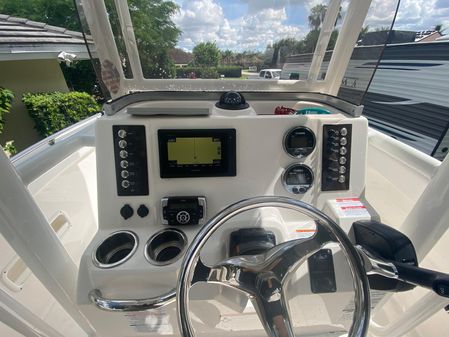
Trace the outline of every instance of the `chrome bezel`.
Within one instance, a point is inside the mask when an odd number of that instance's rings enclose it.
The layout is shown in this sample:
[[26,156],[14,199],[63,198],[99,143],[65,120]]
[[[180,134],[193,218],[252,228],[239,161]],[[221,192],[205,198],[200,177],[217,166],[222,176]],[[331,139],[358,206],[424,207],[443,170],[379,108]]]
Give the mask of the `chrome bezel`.
[[[285,152],[289,157],[297,159],[301,159],[305,158],[310,155],[315,151],[316,145],[316,137],[314,131],[309,128],[305,126],[295,126],[287,131],[284,135],[283,140],[283,148]],[[290,135],[292,131],[296,130],[297,129],[303,129],[307,131],[312,135],[313,139],[313,145],[312,149],[308,154],[295,156],[288,152],[286,144],[287,137]]]
[[[121,230],[114,232],[109,235],[98,244],[92,252],[92,260],[94,265],[99,268],[106,269],[112,268],[120,265],[129,260],[135,253],[137,249],[139,242],[138,236],[133,232],[128,230]],[[98,261],[96,254],[99,248],[104,242],[112,237],[118,234],[128,234],[132,236],[134,240],[134,244],[133,247],[131,251],[127,256],[120,260],[116,262],[109,264],[102,263]]]
[[[294,195],[302,195],[304,194],[313,187],[315,179],[315,175],[313,171],[309,166],[302,163],[292,163],[284,169],[284,170],[281,177],[282,183],[285,189],[290,193]],[[288,187],[293,185],[288,185],[286,182],[286,173],[292,168],[296,166],[299,166],[307,168],[310,172],[312,177],[312,181],[310,185],[305,192],[301,193],[294,193],[292,192],[290,187]],[[299,185],[294,185],[297,186],[301,186]]]

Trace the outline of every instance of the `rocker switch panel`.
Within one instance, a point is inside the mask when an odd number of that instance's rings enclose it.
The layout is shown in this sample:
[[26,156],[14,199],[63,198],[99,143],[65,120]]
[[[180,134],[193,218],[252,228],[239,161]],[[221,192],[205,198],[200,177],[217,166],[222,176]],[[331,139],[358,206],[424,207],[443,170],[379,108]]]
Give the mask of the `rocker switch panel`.
[[351,145],[352,139],[352,124],[340,124],[336,125],[323,125],[322,168],[321,191],[330,191],[349,190],[350,184]]
[[144,125],[113,125],[113,132],[114,151],[116,175],[117,192],[119,196],[134,196],[149,195],[147,162],[147,155],[145,129]]

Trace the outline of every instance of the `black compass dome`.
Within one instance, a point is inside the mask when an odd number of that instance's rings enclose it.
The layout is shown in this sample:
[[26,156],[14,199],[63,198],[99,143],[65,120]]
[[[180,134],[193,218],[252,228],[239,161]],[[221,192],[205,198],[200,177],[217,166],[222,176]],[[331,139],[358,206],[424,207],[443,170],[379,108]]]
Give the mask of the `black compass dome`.
[[229,91],[222,94],[219,101],[216,103],[216,107],[223,109],[230,110],[240,110],[248,108],[249,106],[242,94],[238,92],[234,91]]

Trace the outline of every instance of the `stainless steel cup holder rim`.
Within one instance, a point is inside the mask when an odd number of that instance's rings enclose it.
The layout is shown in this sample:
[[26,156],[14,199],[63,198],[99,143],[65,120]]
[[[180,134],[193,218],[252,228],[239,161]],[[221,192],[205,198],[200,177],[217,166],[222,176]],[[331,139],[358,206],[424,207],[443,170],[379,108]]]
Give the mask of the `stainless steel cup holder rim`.
[[147,242],[144,249],[145,258],[152,264],[159,266],[169,265],[177,261],[183,254],[187,246],[187,236],[181,231],[176,229],[170,228],[168,229],[164,229],[154,234]]
[[134,232],[126,230],[121,230],[112,233],[99,244],[96,247],[92,253],[92,259],[95,266],[106,269],[115,267],[122,264],[131,258],[137,250],[138,244],[138,237]]

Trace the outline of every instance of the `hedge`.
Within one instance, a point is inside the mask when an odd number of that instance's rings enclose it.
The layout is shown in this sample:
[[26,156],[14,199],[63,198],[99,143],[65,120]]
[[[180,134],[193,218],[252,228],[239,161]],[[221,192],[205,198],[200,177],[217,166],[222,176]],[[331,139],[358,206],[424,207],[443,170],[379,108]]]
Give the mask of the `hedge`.
[[238,66],[223,66],[217,68],[218,73],[225,76],[227,78],[240,78],[242,75],[242,68]]
[[27,93],[23,95],[22,100],[28,110],[29,115],[32,117],[35,123],[35,128],[42,136],[46,137],[100,111],[101,107],[94,99],[91,95],[83,92],[70,92],[66,93],[60,92],[54,92],[52,93]]
[[2,87],[0,87],[0,133],[1,133],[3,129],[4,119],[3,121],[4,115],[10,111],[12,101],[14,97],[12,91]]
[[242,68],[237,66],[222,66],[218,67],[192,67],[176,68],[176,78],[206,78],[208,79],[213,78],[220,78],[220,75],[222,75],[226,78],[240,78],[242,75]]

